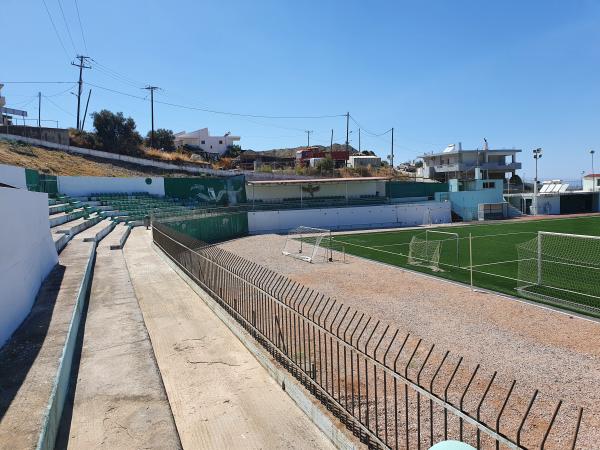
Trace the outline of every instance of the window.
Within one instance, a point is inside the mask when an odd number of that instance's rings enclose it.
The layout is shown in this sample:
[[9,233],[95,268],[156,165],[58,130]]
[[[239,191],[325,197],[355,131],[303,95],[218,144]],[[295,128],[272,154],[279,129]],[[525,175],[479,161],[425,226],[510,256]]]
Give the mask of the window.
[[223,144],[223,141],[221,140],[219,140],[219,144]]
[[600,186],[600,178],[596,178],[596,185],[599,186]]
[[205,144],[205,140],[203,140],[202,139],[201,144]]
[[483,189],[494,189],[495,187],[495,183],[493,182],[483,182]]

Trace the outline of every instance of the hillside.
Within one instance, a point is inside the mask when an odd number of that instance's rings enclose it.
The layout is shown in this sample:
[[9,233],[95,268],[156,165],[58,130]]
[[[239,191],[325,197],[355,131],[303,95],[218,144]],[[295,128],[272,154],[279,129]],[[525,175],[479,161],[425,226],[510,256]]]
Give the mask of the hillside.
[[81,155],[72,154],[64,151],[52,150],[20,143],[3,141],[0,140],[0,164],[5,164],[35,169],[41,172],[54,175],[107,176],[121,177],[144,176],[150,175],[175,177],[180,176],[192,176],[188,173],[166,170],[158,168],[133,164],[114,160],[109,161],[104,159]]

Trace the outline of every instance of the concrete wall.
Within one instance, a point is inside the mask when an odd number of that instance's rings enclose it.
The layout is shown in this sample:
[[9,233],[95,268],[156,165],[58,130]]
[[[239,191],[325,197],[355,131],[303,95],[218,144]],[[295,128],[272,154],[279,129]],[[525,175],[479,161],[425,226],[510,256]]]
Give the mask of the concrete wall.
[[71,176],[58,176],[58,190],[61,194],[65,194],[71,196],[83,196],[95,193],[135,193],[146,192],[153,195],[165,196],[163,177],[134,177],[128,178],[106,177],[95,177],[83,176],[79,177]]
[[0,188],[0,210],[4,212],[0,223],[0,346],[6,341],[30,312],[39,288],[42,282],[58,261],[56,249],[50,233],[48,217],[48,194],[32,192],[20,189]]
[[25,172],[25,168],[7,165],[0,164],[0,182],[14,187],[23,189],[27,189],[26,177]]
[[451,219],[450,202],[425,202],[414,204],[382,205],[340,208],[329,208],[271,211],[253,211],[248,213],[248,219],[249,233],[254,234],[277,232],[284,232],[299,226],[308,226],[339,230],[412,226],[420,225],[429,220],[429,210],[431,214],[431,222],[436,223],[449,223]]
[[4,126],[0,127],[0,133],[15,135],[37,139],[58,144],[68,145],[70,143],[68,129],[62,129],[58,128],[25,126],[12,125],[10,126]]
[[[594,178],[590,177],[584,177],[582,180],[582,187],[583,191],[591,192],[594,191],[600,192],[600,176],[598,176]],[[594,187],[594,180],[596,185],[595,190]]]
[[[313,183],[300,185],[296,184],[270,184],[266,185],[248,184],[246,188],[246,192],[249,203],[254,199],[266,202],[279,202],[287,198],[313,198],[337,196],[341,197],[358,198],[363,195],[382,196],[386,196],[385,181],[374,180],[370,181],[358,181],[334,183],[320,183],[316,179]],[[312,195],[308,192],[309,188],[318,188]],[[301,186],[306,189],[301,191]]]

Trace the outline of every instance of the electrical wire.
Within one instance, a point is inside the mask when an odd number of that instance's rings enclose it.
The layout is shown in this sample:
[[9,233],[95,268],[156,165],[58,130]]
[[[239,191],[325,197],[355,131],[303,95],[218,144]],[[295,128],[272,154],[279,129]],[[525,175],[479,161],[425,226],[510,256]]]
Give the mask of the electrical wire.
[[80,13],[77,0],[74,0],[75,5],[80,29],[82,38],[86,52],[87,53],[89,53],[88,50],[82,23],[80,15]]
[[392,130],[391,128],[383,132],[379,133],[375,133],[363,127],[362,126],[353,116],[350,116],[350,118],[361,130],[374,137],[380,137],[385,135],[391,132]]
[[62,95],[68,92],[72,89],[78,84],[76,83],[72,83],[72,85],[68,87],[68,88],[64,90],[53,94],[45,95],[43,96],[46,97],[54,97]]
[[47,100],[58,109],[67,114],[71,116],[71,117],[75,117],[76,116],[72,113],[66,110],[49,98],[43,95],[41,96]]
[[57,28],[51,15],[45,0],[42,0],[43,3],[45,7],[46,11],[51,23],[55,33],[60,43],[60,44],[64,51],[67,58],[70,58],[62,39],[59,34]]
[[0,84],[63,84],[74,83],[73,81],[0,81]]
[[63,20],[65,24],[70,41],[75,53],[77,53],[77,50],[73,40],[70,28],[66,19],[62,5],[61,0],[57,0],[57,2],[59,6]]

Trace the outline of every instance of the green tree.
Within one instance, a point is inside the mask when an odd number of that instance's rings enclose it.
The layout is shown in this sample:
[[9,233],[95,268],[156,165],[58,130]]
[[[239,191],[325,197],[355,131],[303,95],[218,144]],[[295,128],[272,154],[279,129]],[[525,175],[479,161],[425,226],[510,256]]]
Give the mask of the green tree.
[[131,117],[125,118],[122,112],[114,113],[107,110],[92,113],[93,124],[99,144],[103,151],[122,154],[137,154],[139,151],[139,147],[142,142],[142,137],[136,130],[136,126],[135,122]]
[[226,157],[235,158],[241,154],[242,152],[241,146],[237,145],[229,145],[226,151],[223,156]]
[[334,163],[332,158],[331,157],[327,157],[317,162],[316,167],[316,169],[322,173],[328,173],[333,171],[334,167]]
[[[154,133],[154,148],[162,149],[165,151],[175,151],[175,146],[174,142],[175,138],[174,134],[172,130],[159,128]],[[151,131],[149,131],[146,137],[144,142],[146,146],[151,147]]]

